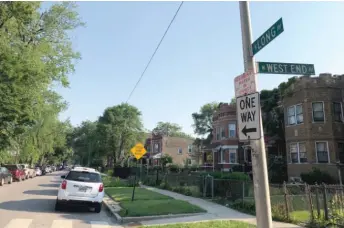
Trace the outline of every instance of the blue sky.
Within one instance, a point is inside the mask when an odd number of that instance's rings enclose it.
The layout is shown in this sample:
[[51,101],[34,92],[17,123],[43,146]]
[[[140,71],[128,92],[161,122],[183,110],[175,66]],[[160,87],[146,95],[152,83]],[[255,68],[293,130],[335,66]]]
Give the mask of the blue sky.
[[[238,2],[185,2],[149,68],[129,102],[140,109],[145,127],[150,130],[160,121],[178,122],[186,133],[193,133],[191,113],[198,111],[203,104],[213,101],[229,102],[234,95],[234,77],[243,72],[243,67],[239,10]],[[86,28],[79,29],[73,33],[73,45],[82,55],[82,60],[77,64],[75,74],[70,76],[71,85],[69,89],[57,89],[69,103],[69,109],[61,115],[62,119],[70,118],[73,125],[79,124],[84,120],[96,120],[103,112],[105,108],[125,102],[179,5],[179,2],[78,2],[80,15],[87,24]],[[344,14],[344,2],[254,2],[250,3],[253,37],[253,41],[282,16],[284,24],[284,32],[255,56],[257,61],[308,63],[315,64],[316,74],[326,72],[337,74],[344,74],[344,32],[343,28]],[[288,79],[289,75],[269,75],[259,74],[258,79],[259,89],[272,89]]]

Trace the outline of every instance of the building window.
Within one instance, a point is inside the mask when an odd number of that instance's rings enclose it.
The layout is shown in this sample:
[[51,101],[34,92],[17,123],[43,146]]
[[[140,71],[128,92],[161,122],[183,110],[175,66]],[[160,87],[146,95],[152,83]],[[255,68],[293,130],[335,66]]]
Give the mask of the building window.
[[316,142],[316,148],[317,162],[320,163],[329,163],[329,158],[328,147],[327,142]]
[[236,149],[230,149],[229,152],[229,163],[234,164],[238,163],[237,162],[237,153]]
[[307,162],[307,158],[306,149],[305,143],[291,143],[289,149],[290,149],[290,153],[291,163],[305,163]]
[[228,149],[222,149],[220,154],[221,158],[220,159],[221,163],[228,163],[226,160],[226,158],[225,154],[228,153]]
[[342,142],[340,143],[338,143],[338,158],[341,164],[344,164],[344,143]]
[[323,102],[314,102],[313,104],[312,102],[313,116],[313,122],[324,122],[324,106]]
[[333,102],[333,109],[334,121],[338,122],[342,122],[342,104],[339,102]]
[[301,103],[300,105],[294,105],[288,108],[287,112],[288,114],[288,125],[292,125],[299,124],[303,123],[303,111]]
[[154,145],[154,153],[159,153],[159,145],[160,144],[156,143]]
[[216,128],[216,140],[220,140],[220,129],[218,128]]
[[225,130],[222,126],[220,129],[221,135],[221,139],[225,139],[226,137]]
[[178,148],[178,154],[182,154],[182,148]]
[[229,126],[229,138],[236,138],[236,124],[234,123],[230,123]]
[[188,153],[192,153],[192,145],[188,145]]

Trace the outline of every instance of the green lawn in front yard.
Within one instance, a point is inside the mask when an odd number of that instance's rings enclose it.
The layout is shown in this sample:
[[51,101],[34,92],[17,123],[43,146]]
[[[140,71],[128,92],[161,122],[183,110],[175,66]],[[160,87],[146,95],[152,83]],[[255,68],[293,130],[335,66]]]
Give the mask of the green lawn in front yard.
[[117,201],[123,209],[120,211],[120,215],[126,217],[135,217],[142,216],[161,215],[176,214],[191,213],[206,212],[201,208],[184,201],[174,199],[168,196],[163,195],[143,188],[137,187],[135,190],[135,197],[132,203],[131,199],[133,187],[122,187],[120,188],[106,188],[105,191],[108,195]]
[[166,225],[150,226],[144,226],[142,227],[151,228],[256,228],[256,226],[247,223],[234,221],[211,221],[209,222],[205,222],[187,223],[183,223]]

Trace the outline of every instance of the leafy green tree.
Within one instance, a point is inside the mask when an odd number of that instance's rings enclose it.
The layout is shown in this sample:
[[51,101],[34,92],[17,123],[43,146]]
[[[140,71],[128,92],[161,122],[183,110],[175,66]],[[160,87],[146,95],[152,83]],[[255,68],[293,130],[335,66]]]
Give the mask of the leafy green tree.
[[[206,144],[210,144],[213,136],[212,134],[213,128],[212,123],[213,125],[213,115],[216,110],[218,110],[219,104],[216,102],[211,102],[213,103],[208,103],[204,105],[201,107],[199,112],[192,113],[192,117],[194,122],[193,126],[194,128],[194,132],[199,135],[203,138],[207,138],[203,141],[204,146]],[[195,143],[200,144],[201,140],[199,137],[195,142]]]
[[74,3],[66,2],[55,4],[45,11],[40,12],[41,2],[0,2],[0,106],[0,150],[4,152],[14,142],[22,141],[24,139],[18,139],[19,135],[26,133],[28,127],[37,127],[36,115],[45,103],[45,92],[54,84],[58,83],[68,87],[68,75],[74,71],[74,65],[76,60],[80,58],[79,53],[74,51],[68,33],[78,27],[83,25],[75,9],[76,5]]
[[182,127],[179,125],[175,123],[165,122],[158,122],[156,127],[151,131],[156,134],[161,134],[165,136],[178,137],[184,138],[188,138],[192,139],[193,137],[183,132],[182,131]]
[[[115,106],[107,108],[99,119],[98,122],[98,133],[101,139],[100,144],[103,146],[102,151],[106,152],[107,160],[112,159],[113,163],[116,164],[124,159],[129,156],[129,150],[138,142],[142,141],[145,135],[143,131],[143,126],[141,118],[141,112],[135,107],[126,103],[122,103],[122,104]],[[110,161],[108,161],[108,165],[111,165]]]

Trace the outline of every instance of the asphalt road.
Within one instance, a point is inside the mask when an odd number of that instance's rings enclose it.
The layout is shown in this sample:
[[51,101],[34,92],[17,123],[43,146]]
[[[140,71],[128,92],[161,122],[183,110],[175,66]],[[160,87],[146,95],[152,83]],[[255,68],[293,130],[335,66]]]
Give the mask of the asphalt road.
[[54,208],[57,194],[57,190],[61,181],[60,176],[64,174],[64,172],[56,172],[42,177],[38,177],[20,182],[15,182],[9,185],[0,186],[0,228],[118,228],[120,227],[113,218],[109,216],[105,208],[99,214],[85,208],[69,208],[61,212],[55,212]]

